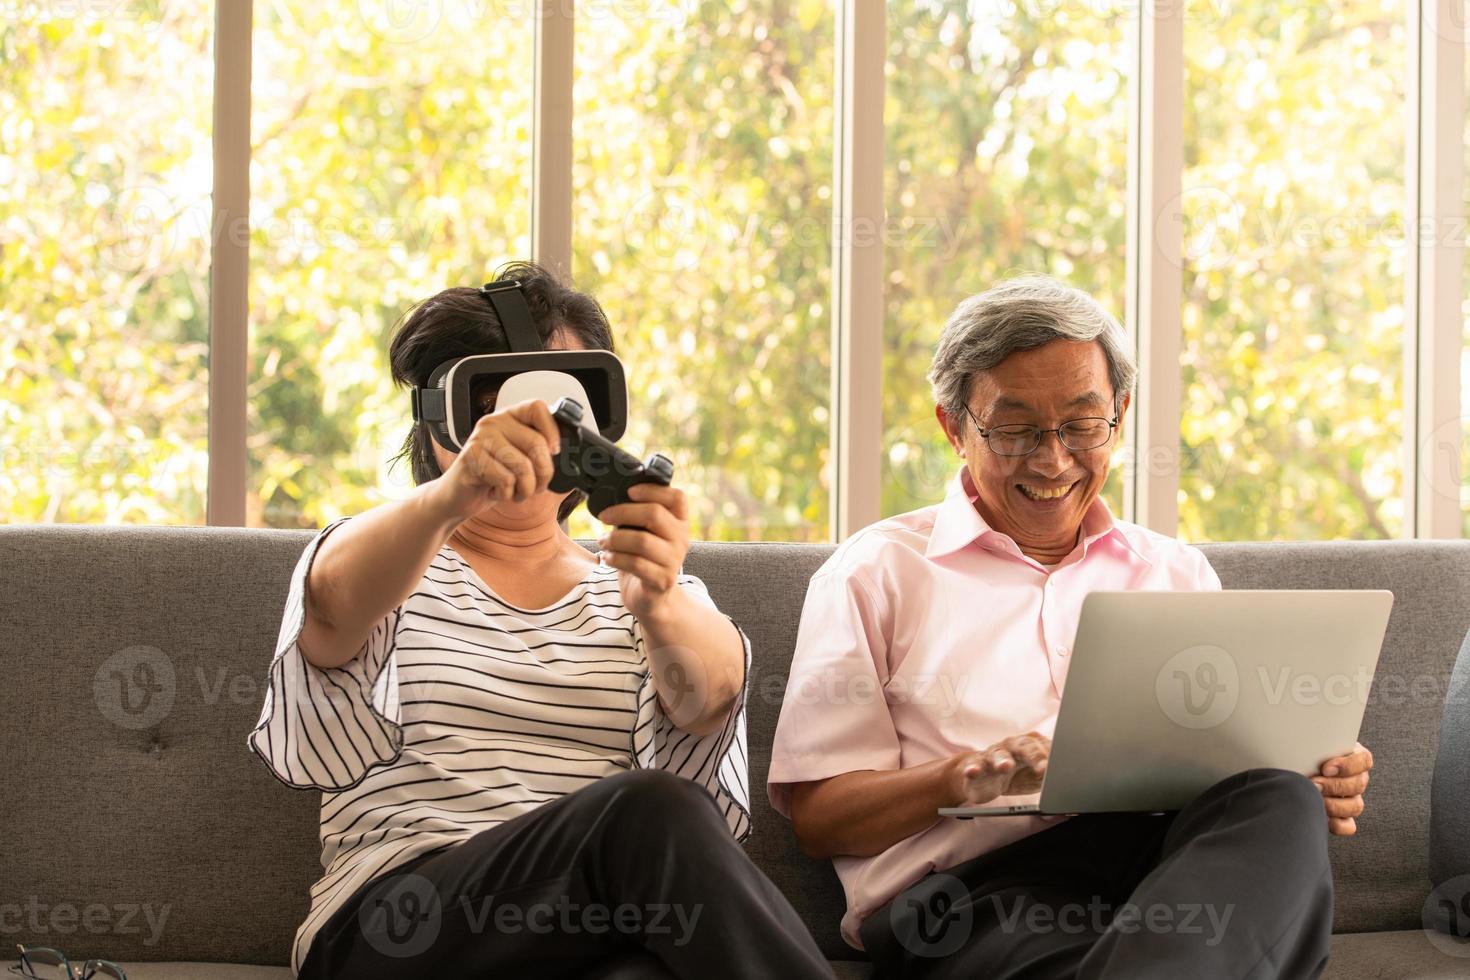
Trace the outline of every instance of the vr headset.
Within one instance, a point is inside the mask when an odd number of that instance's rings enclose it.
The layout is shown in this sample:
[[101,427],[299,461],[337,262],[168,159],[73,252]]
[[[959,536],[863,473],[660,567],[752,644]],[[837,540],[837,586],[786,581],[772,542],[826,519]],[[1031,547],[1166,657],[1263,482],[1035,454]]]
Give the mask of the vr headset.
[[487,395],[499,406],[537,398],[553,406],[560,398],[572,398],[586,408],[581,423],[613,443],[623,435],[627,420],[627,387],[622,363],[611,351],[545,351],[519,281],[508,280],[487,283],[478,290],[495,310],[510,345],[509,353],[467,356],[447,361],[435,368],[424,387],[411,389],[412,418],[427,424],[434,439],[449,452],[460,452],[481,415]]

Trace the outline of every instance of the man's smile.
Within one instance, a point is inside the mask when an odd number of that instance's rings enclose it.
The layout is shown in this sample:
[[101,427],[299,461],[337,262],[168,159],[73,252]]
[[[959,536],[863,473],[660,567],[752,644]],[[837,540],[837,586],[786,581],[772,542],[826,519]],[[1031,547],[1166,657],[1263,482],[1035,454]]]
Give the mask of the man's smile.
[[1045,501],[1058,500],[1069,495],[1072,490],[1080,481],[1073,482],[1054,487],[1046,487],[1035,484],[1020,483],[1016,485],[1023,495],[1032,500],[1039,501]]

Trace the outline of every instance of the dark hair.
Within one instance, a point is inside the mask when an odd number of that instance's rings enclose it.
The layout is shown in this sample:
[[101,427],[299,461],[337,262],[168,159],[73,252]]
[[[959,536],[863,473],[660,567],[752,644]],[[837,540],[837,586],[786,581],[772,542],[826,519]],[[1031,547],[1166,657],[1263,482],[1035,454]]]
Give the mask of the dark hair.
[[[425,386],[432,371],[445,361],[465,356],[511,352],[509,343],[494,308],[475,287],[450,287],[416,306],[398,322],[389,345],[389,361],[394,384],[405,388]],[[549,271],[531,262],[514,262],[498,268],[493,281],[519,280],[536,328],[544,344],[559,332],[569,332],[587,349],[614,350],[611,332],[604,310],[592,297],[570,288]],[[421,485],[442,475],[433,451],[433,438],[424,422],[415,422],[394,464],[406,458],[410,462],[415,485]],[[571,493],[560,506],[557,521],[562,522],[584,500],[580,491]]]

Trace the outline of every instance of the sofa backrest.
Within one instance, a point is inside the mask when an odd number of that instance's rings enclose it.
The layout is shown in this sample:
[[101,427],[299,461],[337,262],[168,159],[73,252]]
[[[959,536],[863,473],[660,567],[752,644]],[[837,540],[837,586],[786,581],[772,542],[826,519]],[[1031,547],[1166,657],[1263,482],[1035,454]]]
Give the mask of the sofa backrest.
[[1470,891],[1470,633],[1461,646],[1452,674],[1441,725],[1431,797],[1432,813],[1430,856],[1430,877],[1436,886],[1446,885],[1448,894],[1460,900],[1454,901],[1456,934],[1463,934],[1465,925],[1470,922],[1470,906],[1463,900]]
[[[246,749],[245,736],[258,719],[265,673],[279,625],[289,575],[311,532],[186,528],[0,527],[0,717],[4,717],[4,763],[0,767],[0,937],[124,960],[190,960],[282,964],[307,905],[307,889],[320,874],[316,793],[284,788]],[[1358,838],[1332,841],[1339,931],[1415,928],[1427,893],[1430,776],[1451,664],[1470,623],[1470,542],[1216,544],[1205,549],[1227,588],[1388,588],[1397,598],[1362,737],[1378,760]],[[843,896],[829,865],[802,856],[787,825],[765,802],[764,781],[806,583],[832,546],[698,543],[685,565],[752,638],[754,657],[748,700],[754,833],[746,849],[798,908],[829,957],[854,957],[836,934]]]

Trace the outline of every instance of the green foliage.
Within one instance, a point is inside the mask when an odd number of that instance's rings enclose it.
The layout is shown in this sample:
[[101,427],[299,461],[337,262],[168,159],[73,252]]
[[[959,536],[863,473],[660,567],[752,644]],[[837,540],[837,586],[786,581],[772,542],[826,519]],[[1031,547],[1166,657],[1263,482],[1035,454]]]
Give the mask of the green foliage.
[[207,16],[173,12],[161,19],[139,9],[136,17],[0,21],[0,278],[0,498],[7,521],[203,523],[205,518],[210,150],[210,41]]
[[694,534],[707,538],[825,540],[828,533],[829,452],[833,20],[829,5],[811,0],[767,0],[753,3],[700,3],[684,23],[668,18],[578,20],[574,180],[576,281],[599,297],[610,316],[633,386],[628,444],[669,452],[693,501]]
[[[713,539],[825,539],[828,519],[833,126],[834,8],[821,0],[588,4],[577,17],[573,280],[606,306],[634,390],[628,448],[670,452],[694,504],[694,534]],[[1401,527],[1404,45],[1401,1],[1197,3],[1187,5],[1181,534],[1189,538],[1390,537]],[[255,4],[250,228],[249,523],[309,528],[407,492],[408,468],[387,466],[408,430],[407,396],[389,383],[385,348],[394,323],[416,302],[449,285],[478,283],[500,262],[529,255],[533,5],[425,4],[407,20],[373,17],[372,6]],[[206,466],[212,42],[208,5],[159,4],[0,23],[0,425],[0,494],[8,521],[202,523]],[[1078,0],[921,0],[888,4],[883,512],[893,513],[939,500],[957,464],[937,425],[925,376],[935,338],[957,301],[1016,271],[1048,271],[1091,291],[1122,317],[1126,274],[1128,45],[1125,18],[1137,5]],[[1105,492],[1120,512],[1124,453]]]
[[[1191,540],[1396,536],[1402,530],[1402,436],[1404,13],[1400,0],[1223,4],[1200,0],[1186,5],[1183,402],[1180,454],[1180,535]],[[922,380],[939,326],[958,300],[1015,271],[1048,271],[1092,292],[1122,318],[1126,269],[1127,81],[1130,54],[1122,15],[1137,6],[1075,0],[1029,0],[995,5],[936,1],[890,6],[888,130],[889,220],[899,229],[944,228],[936,242],[916,234],[890,249],[884,407],[889,453],[883,505],[888,514],[932,501],[953,467],[953,455],[932,421],[932,400]],[[1120,453],[1105,491],[1116,513],[1130,454]]]
[[[886,453],[883,512],[896,513],[939,500],[959,464],[937,423],[926,376],[940,328],[959,301],[1019,272],[1049,272],[1093,293],[1122,319],[1126,271],[1127,91],[1125,25],[1120,16],[1100,16],[1086,3],[972,4],[964,0],[889,5],[888,99],[885,106],[888,233],[883,409]],[[1122,514],[1120,469],[1104,489],[1114,513]]]
[[1186,32],[1185,264],[1181,535],[1193,539],[1385,538],[1402,533],[1403,299],[1405,71],[1404,10],[1400,0],[1363,0],[1329,5],[1297,0],[1289,3],[1224,7],[1213,30]]

